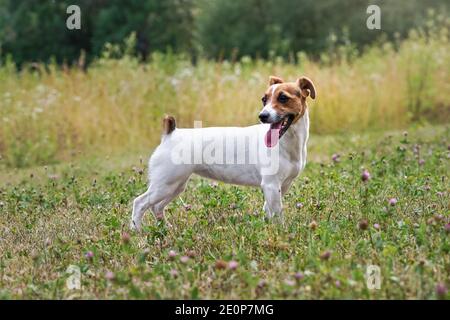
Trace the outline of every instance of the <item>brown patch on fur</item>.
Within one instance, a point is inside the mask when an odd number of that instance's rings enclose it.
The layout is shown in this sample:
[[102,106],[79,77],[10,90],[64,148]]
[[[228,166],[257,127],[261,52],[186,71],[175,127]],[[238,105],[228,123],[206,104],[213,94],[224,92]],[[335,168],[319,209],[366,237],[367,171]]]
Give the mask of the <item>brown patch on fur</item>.
[[300,77],[297,81],[298,86],[301,88],[302,94],[305,98],[309,96],[310,95],[312,99],[315,99],[316,95],[316,90],[314,85],[312,81],[308,78],[303,76],[304,77]]
[[280,78],[275,76],[270,76],[269,79],[269,86],[275,84],[283,83],[284,82],[283,79]]
[[[295,82],[284,82],[281,78],[270,76],[269,87],[265,94],[267,101],[271,103],[272,107],[281,115],[290,114],[295,114],[296,116],[293,123],[297,122],[304,114],[307,107],[306,99],[309,95],[314,100],[316,96],[316,90],[312,81],[306,77],[301,77]],[[284,95],[288,98],[287,102],[283,103],[279,101],[280,95]],[[275,90],[271,87],[274,84],[278,84]]]
[[167,135],[171,133],[175,130],[176,126],[176,122],[174,117],[166,115],[163,120],[163,134],[165,134]]

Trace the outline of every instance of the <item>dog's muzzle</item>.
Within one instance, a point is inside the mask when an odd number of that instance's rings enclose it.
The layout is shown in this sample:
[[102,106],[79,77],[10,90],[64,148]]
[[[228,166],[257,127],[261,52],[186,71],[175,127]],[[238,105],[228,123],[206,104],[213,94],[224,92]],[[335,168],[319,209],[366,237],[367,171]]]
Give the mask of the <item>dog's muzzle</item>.
[[281,138],[286,132],[292,123],[296,116],[292,114],[288,114],[282,117],[278,117],[273,123],[268,121],[270,117],[270,113],[262,112],[259,116],[260,120],[264,123],[270,123],[270,128],[266,134],[265,139],[265,143],[268,148],[272,147],[276,145]]

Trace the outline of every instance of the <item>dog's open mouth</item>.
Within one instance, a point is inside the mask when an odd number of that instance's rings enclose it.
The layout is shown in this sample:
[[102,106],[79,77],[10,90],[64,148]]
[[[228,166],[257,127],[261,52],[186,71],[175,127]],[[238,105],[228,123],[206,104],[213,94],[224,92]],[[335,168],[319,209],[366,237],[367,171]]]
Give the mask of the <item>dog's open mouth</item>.
[[274,147],[285,133],[287,131],[295,117],[294,115],[286,115],[281,121],[274,123],[270,123],[270,128],[267,132],[265,138],[265,143],[267,147]]

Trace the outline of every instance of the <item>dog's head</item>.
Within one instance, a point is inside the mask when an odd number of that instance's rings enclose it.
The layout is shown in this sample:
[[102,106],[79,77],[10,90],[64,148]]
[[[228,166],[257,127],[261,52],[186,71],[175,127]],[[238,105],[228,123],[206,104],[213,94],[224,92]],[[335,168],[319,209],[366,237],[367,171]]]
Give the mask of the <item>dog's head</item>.
[[269,82],[269,87],[262,98],[263,108],[258,117],[262,123],[270,123],[270,129],[266,135],[266,146],[273,147],[289,128],[291,124],[296,122],[303,116],[307,108],[306,99],[309,95],[314,100],[316,96],[316,90],[312,81],[306,77],[301,77],[295,82],[285,82],[280,78],[271,76]]

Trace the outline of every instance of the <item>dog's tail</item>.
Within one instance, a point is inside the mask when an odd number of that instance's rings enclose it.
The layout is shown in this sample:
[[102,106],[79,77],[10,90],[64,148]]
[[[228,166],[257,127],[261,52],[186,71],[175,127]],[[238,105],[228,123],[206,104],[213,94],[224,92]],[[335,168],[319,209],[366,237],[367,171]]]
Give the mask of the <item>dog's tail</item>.
[[174,117],[172,116],[166,115],[163,120],[163,135],[168,135],[172,133],[175,130],[176,126],[176,122]]

